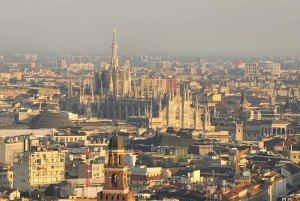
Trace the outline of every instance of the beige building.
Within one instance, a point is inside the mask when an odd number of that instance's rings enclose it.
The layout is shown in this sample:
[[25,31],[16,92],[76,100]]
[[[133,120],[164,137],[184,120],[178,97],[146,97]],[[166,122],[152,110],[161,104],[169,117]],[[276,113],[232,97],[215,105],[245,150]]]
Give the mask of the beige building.
[[44,148],[36,147],[36,151],[29,151],[15,155],[14,160],[14,187],[21,191],[26,192],[24,191],[30,192],[36,189],[44,189],[51,184],[55,184],[60,183],[64,181],[65,169],[65,154],[57,151],[49,151]]
[[221,94],[211,94],[207,97],[208,99],[208,101],[218,101],[218,102],[222,100],[222,98]]
[[263,122],[260,126],[260,134],[261,136],[266,135],[282,135],[292,133],[292,129],[287,130],[287,126],[291,123],[290,122],[281,120],[274,120],[272,121],[267,121]]
[[160,176],[162,171],[162,168],[160,167],[147,167],[143,165],[139,165],[141,166],[137,166],[130,168],[130,174],[142,175],[146,175],[151,177],[154,176]]
[[69,68],[68,66],[68,71],[79,70],[94,70],[94,64],[92,63],[72,63],[74,64],[70,64]]
[[300,151],[298,147],[296,146],[291,145],[293,146],[289,147],[287,147],[289,148],[284,150],[288,153],[289,157],[289,158],[293,163],[297,164],[300,164]]
[[[90,163],[90,178],[100,178],[104,177],[104,164],[98,163]],[[78,167],[78,178],[86,178],[87,173],[86,164],[86,163],[82,162],[84,163],[80,163]]]
[[155,78],[141,78],[140,83],[140,87],[143,88],[148,89],[146,88],[158,89],[160,93],[166,93],[167,91],[166,83],[167,79]]
[[4,163],[5,164],[13,165],[13,155],[16,153],[22,152],[23,150],[23,142],[16,138],[11,138],[7,140],[4,140],[4,138],[0,138],[0,162]]
[[23,94],[28,94],[26,93],[30,90],[28,89],[22,88],[6,87],[1,87],[0,92],[1,96],[8,97],[10,96],[15,97],[18,95]]
[[149,89],[155,91],[153,95],[154,95],[155,98],[157,95],[158,94],[163,94],[168,92],[171,91],[177,92],[177,80],[175,79],[154,78],[141,78],[140,83],[140,87],[142,90],[143,91]]
[[3,164],[4,163],[0,163],[0,187],[13,188],[13,171],[11,170],[11,166]]
[[254,76],[258,74],[258,68],[259,70],[257,63],[245,63],[245,68],[244,75],[247,76]]

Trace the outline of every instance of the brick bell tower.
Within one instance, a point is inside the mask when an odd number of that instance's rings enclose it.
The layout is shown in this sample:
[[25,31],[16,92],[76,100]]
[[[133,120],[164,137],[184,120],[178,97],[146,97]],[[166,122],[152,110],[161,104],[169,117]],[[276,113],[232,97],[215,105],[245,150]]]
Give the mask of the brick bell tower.
[[134,201],[134,192],[130,192],[129,190],[127,178],[128,174],[128,166],[124,164],[124,146],[123,139],[116,134],[115,136],[110,139],[109,144],[109,157],[108,164],[105,164],[104,168],[105,176],[105,181],[103,190],[97,194],[97,201]]

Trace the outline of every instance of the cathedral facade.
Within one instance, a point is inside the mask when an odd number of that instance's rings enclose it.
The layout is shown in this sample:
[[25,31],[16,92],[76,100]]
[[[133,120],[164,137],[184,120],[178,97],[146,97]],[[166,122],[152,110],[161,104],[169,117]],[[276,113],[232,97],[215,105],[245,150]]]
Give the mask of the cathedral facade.
[[148,120],[148,126],[154,128],[158,127],[161,128],[173,127],[178,128],[187,128],[201,130],[210,130],[210,118],[208,106],[206,103],[200,105],[197,100],[192,102],[190,91],[186,89],[183,97],[178,93],[170,92],[166,94],[159,96],[159,98],[141,98],[137,97],[125,98],[116,98],[112,96],[108,96],[100,101],[99,110],[99,115],[101,118],[125,120],[130,120],[134,122],[134,119],[139,119],[143,118]]
[[101,118],[119,120],[126,120],[132,122],[143,119],[147,121],[147,127],[158,128],[166,128],[170,127],[181,128],[187,128],[201,130],[210,130],[210,115],[207,103],[199,104],[198,100],[192,100],[191,93],[189,89],[185,86],[179,93],[172,90],[164,92],[155,88],[136,86],[131,87],[131,80],[130,69],[128,65],[121,66],[118,62],[116,37],[114,29],[113,33],[112,56],[109,70],[105,70],[95,73],[94,84],[91,80],[83,81],[80,90],[79,97],[68,97],[66,104],[66,110],[70,111],[74,111],[78,108],[79,113],[89,116],[96,116]]

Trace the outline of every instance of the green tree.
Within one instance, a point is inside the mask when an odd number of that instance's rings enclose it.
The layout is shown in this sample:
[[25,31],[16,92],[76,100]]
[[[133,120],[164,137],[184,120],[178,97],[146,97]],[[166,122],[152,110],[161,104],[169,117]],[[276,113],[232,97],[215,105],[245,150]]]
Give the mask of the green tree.
[[37,200],[41,198],[40,197],[44,196],[44,195],[43,191],[36,189],[35,190],[31,192],[31,197],[33,200]]
[[21,192],[20,195],[20,197],[30,198],[30,196],[28,192]]
[[58,189],[55,189],[55,185],[51,184],[45,189],[44,194],[46,196],[54,196],[55,194],[55,192],[54,191]]

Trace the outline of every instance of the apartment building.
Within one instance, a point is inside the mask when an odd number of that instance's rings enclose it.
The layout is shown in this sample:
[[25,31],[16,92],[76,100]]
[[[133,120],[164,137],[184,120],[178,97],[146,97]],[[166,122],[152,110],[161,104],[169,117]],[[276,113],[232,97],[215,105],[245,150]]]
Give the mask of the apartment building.
[[13,172],[10,165],[7,165],[0,162],[0,187],[13,188]]
[[64,179],[65,171],[65,154],[57,151],[47,150],[46,148],[36,147],[32,147],[31,151],[25,151],[24,153],[16,154],[14,157],[14,188],[18,189],[21,191],[26,192],[24,191],[30,192],[36,189],[45,189],[48,185],[53,184],[61,183]]

